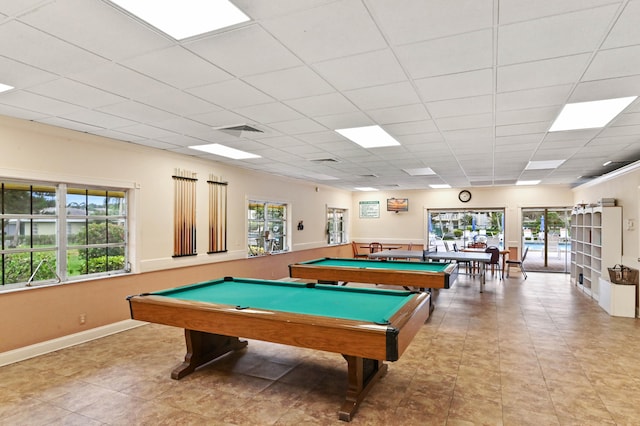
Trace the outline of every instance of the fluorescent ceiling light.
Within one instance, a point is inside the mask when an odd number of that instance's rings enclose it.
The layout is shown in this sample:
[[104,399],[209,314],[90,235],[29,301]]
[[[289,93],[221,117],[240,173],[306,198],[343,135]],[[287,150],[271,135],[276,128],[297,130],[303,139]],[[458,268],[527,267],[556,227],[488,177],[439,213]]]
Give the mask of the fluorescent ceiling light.
[[516,182],[516,185],[520,186],[527,185],[536,185],[540,183],[542,181],[538,180],[524,180],[520,181],[520,180]]
[[427,168],[402,169],[402,170],[411,176],[421,176],[434,175],[436,174],[431,168],[425,167]]
[[608,162],[607,160],[604,164],[603,162],[603,166],[607,166],[613,162],[610,160]]
[[112,2],[174,38],[178,40],[248,21],[250,18],[241,11],[233,4],[226,0],[156,0],[152,1],[130,0],[110,0]]
[[376,125],[369,126],[353,128],[337,129],[335,131],[359,145],[365,148],[372,148],[401,145],[400,143],[393,138],[380,127]]
[[357,187],[353,189],[355,189],[359,191],[377,191],[377,189],[376,188],[368,187]]
[[447,184],[430,184],[432,185],[428,185],[433,189],[446,189],[451,188],[451,186]]
[[638,97],[636,96],[628,97],[586,102],[575,103],[565,105],[549,130],[549,132],[581,129],[600,128],[606,125],[632,102]]
[[0,83],[0,92],[4,92],[10,90],[14,88],[15,87],[11,86]]
[[535,161],[529,161],[524,170],[537,170],[554,169],[558,167],[567,160],[557,160]]
[[189,146],[189,148],[229,158],[238,160],[242,159],[246,159],[261,158],[261,156],[232,148],[219,144],[210,144],[208,145]]

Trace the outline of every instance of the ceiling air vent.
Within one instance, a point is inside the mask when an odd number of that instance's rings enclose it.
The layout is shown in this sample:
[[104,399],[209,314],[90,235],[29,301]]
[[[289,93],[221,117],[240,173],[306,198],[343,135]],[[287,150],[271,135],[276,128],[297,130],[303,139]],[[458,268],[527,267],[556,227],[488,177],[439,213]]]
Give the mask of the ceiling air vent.
[[241,136],[243,132],[260,133],[264,133],[263,131],[251,126],[244,124],[239,125],[230,126],[215,128],[218,130],[234,136]]
[[340,161],[334,158],[320,158],[318,159],[314,159],[310,160],[311,162],[322,163],[337,163]]

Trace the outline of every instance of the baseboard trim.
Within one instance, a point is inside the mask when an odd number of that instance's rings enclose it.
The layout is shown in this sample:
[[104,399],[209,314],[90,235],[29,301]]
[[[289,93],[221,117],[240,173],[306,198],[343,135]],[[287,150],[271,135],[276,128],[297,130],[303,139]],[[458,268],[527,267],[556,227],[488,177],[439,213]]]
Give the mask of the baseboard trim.
[[38,356],[83,343],[134,328],[147,324],[146,322],[129,319],[84,331],[28,346],[5,352],[0,353],[0,366],[11,364]]

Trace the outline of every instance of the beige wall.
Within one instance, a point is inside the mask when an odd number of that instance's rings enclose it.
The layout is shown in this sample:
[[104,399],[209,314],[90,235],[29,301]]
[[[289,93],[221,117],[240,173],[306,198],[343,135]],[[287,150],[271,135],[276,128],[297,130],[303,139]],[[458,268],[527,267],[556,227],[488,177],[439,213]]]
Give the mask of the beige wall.
[[[559,186],[517,186],[499,187],[489,187],[469,188],[473,198],[467,203],[463,203],[458,200],[459,189],[452,189],[353,193],[352,216],[353,214],[352,229],[353,234],[359,241],[372,241],[406,243],[410,242],[426,244],[426,220],[425,210],[430,209],[472,209],[505,208],[505,239],[506,247],[519,247],[521,239],[521,209],[527,207],[570,207],[574,204],[572,192],[569,187]],[[359,201],[380,201],[380,219],[359,219],[358,214]],[[386,211],[386,198],[409,198],[409,212],[394,213]]]
[[[130,217],[135,238],[130,249],[134,264],[134,272],[124,276],[0,293],[0,352],[56,338],[129,318],[127,295],[228,275],[261,278],[280,278],[288,275],[287,264],[324,256],[351,256],[351,246],[327,248],[325,232],[326,206],[350,209],[350,238],[359,241],[378,240],[382,242],[424,243],[424,210],[430,208],[506,208],[506,246],[518,245],[520,240],[520,208],[525,207],[569,207],[580,201],[593,202],[602,197],[615,197],[623,207],[624,220],[635,219],[635,229],[624,232],[624,264],[638,264],[638,199],[640,172],[625,175],[613,181],[573,190],[561,186],[473,188],[471,202],[464,204],[457,200],[458,189],[444,190],[398,191],[368,193],[343,191],[315,184],[242,170],[217,163],[21,120],[0,117],[0,178],[10,178],[124,187],[132,189]],[[208,174],[220,175],[228,183],[228,254],[205,255],[208,215],[206,202],[198,202],[197,213],[199,255],[172,259],[173,185],[171,176],[176,168],[194,171],[198,174],[197,200],[206,200]],[[251,198],[288,202],[292,204],[292,253],[246,259],[246,200]],[[380,200],[380,219],[359,219],[358,202]],[[409,197],[409,213],[386,213],[386,198]],[[304,219],[305,231],[296,231],[295,224]],[[79,324],[80,314],[86,315],[86,324]]]

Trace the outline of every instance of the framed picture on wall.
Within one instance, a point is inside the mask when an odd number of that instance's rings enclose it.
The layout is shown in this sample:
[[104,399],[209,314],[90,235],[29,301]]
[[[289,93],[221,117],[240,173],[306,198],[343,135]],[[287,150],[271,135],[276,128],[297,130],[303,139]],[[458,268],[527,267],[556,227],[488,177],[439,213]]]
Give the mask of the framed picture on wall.
[[408,198],[391,198],[387,200],[387,211],[396,212],[407,212],[409,209]]

